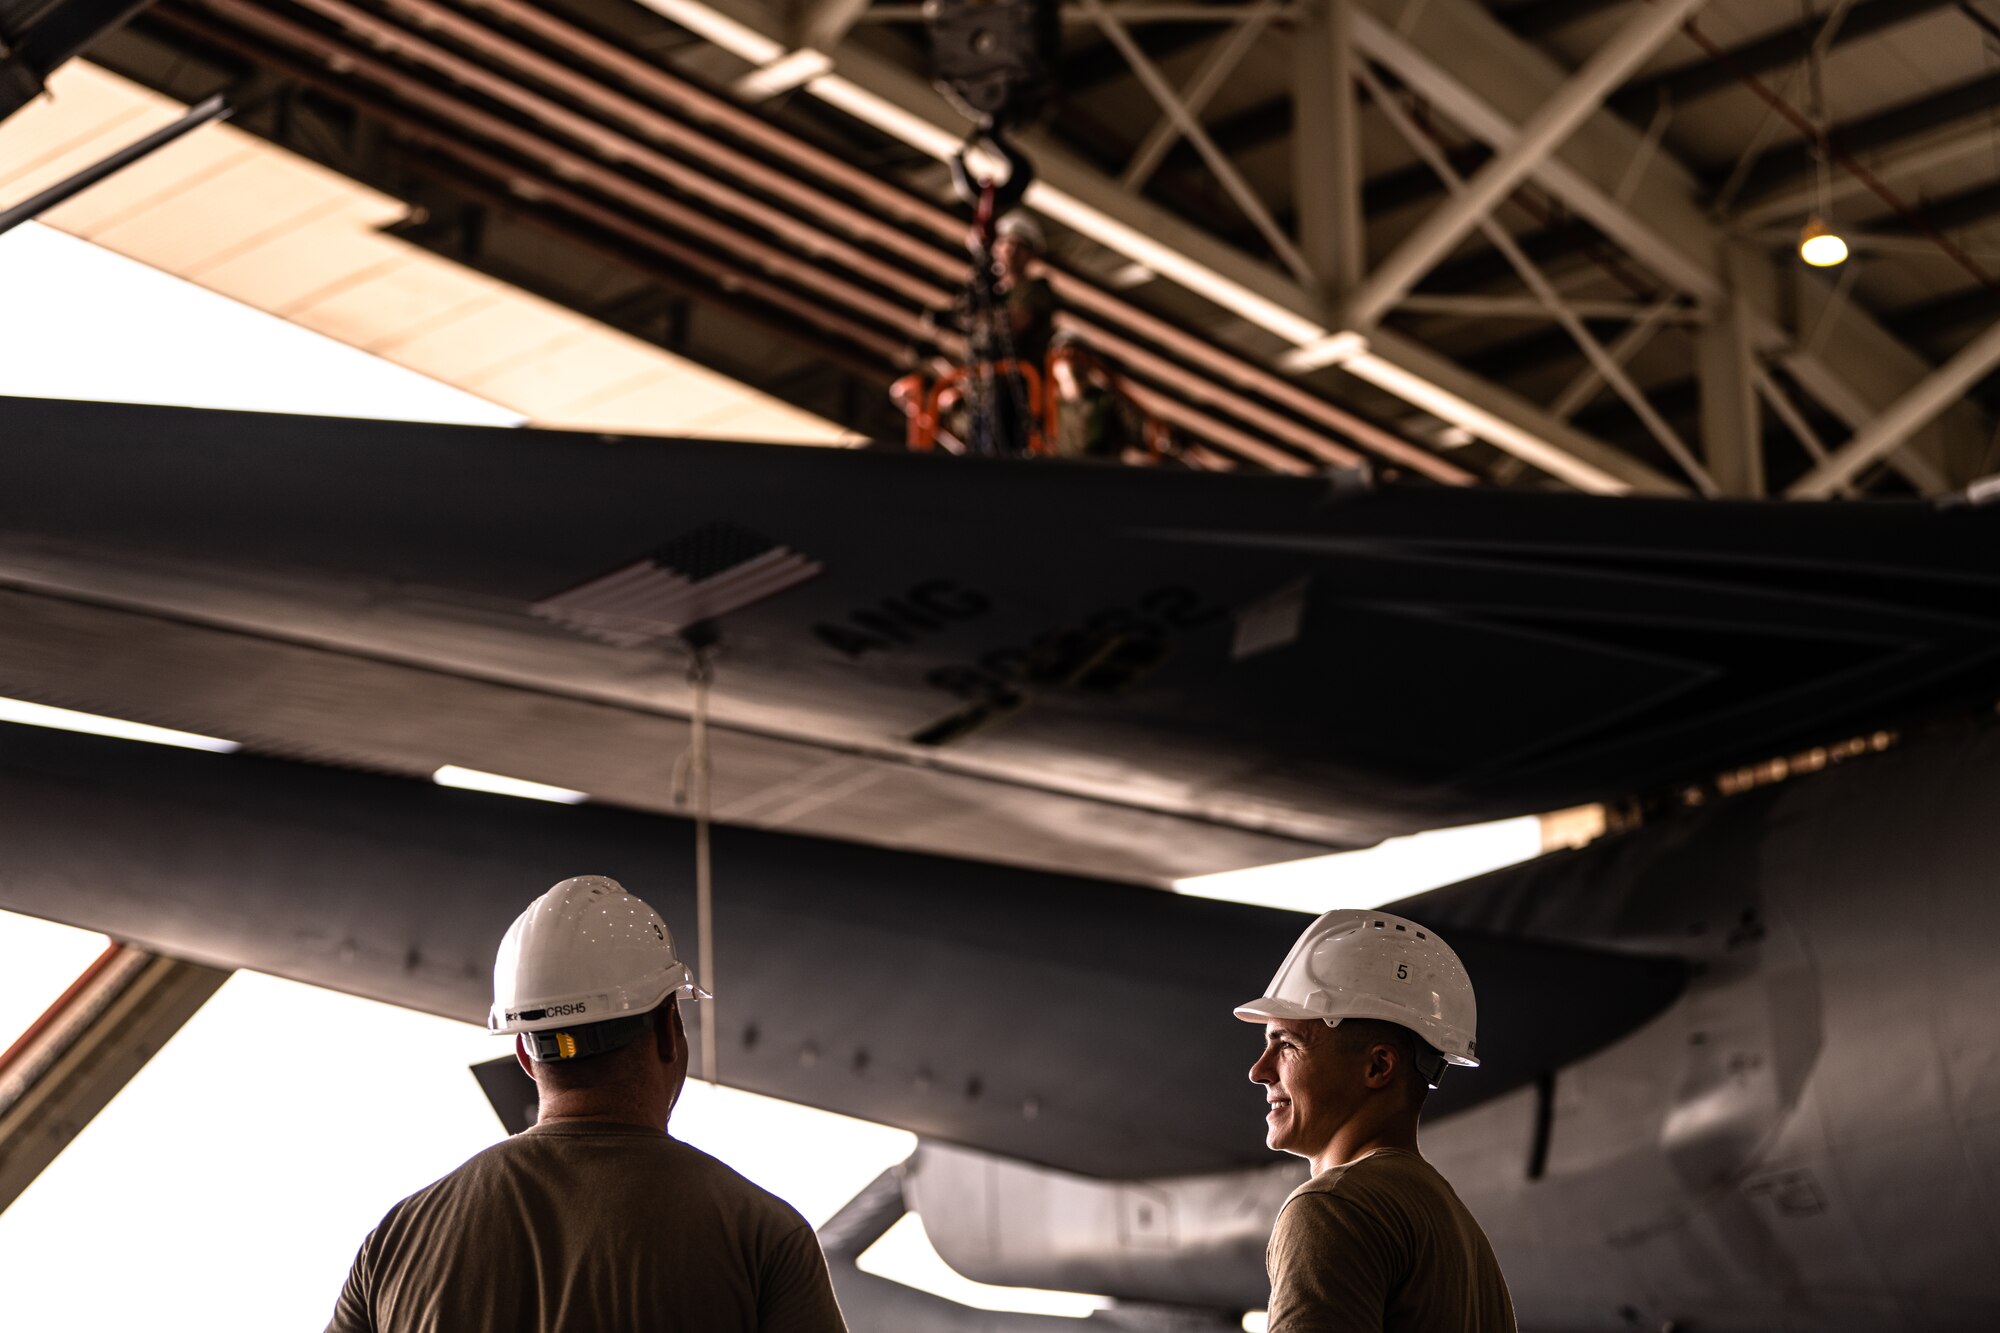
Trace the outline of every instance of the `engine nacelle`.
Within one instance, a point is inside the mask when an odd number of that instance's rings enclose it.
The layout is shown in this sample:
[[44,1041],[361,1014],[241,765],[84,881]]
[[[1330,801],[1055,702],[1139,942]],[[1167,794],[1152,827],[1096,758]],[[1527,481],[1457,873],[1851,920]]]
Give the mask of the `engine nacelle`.
[[924,1143],[905,1170],[904,1193],[941,1257],[963,1275],[991,1284],[1101,1293],[1125,1300],[1242,1311],[1261,1308],[1266,1300],[1265,1249],[1273,1220],[1288,1194],[1307,1177],[1305,1162],[1290,1159],[1247,1171],[1135,1181],[1107,1181],[1065,1173],[938,1144]]

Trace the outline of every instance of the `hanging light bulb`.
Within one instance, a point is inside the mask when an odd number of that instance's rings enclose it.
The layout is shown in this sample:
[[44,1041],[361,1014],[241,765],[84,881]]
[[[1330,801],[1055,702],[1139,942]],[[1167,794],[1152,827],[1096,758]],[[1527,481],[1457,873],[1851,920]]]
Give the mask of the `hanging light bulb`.
[[1832,267],[1842,263],[1849,257],[1849,249],[1845,241],[1818,216],[1811,216],[1800,233],[1799,253],[1804,262],[1815,267]]
[[1800,234],[1799,251],[1801,259],[1810,266],[1828,268],[1840,265],[1849,258],[1849,246],[1828,223],[1832,208],[1831,164],[1832,153],[1827,134],[1827,114],[1819,46],[1817,41],[1808,51],[1809,94],[1816,182],[1817,208],[1808,218]]

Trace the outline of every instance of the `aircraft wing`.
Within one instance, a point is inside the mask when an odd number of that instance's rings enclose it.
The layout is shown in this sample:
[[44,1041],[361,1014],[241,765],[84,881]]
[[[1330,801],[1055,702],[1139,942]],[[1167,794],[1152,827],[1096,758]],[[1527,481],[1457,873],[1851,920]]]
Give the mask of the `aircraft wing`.
[[[1298,914],[1180,896],[1156,889],[746,829],[717,829],[714,845],[720,1075],[727,1084],[908,1129],[927,1137],[1084,1174],[1128,1179],[1265,1163],[1262,1093],[1245,1078],[1262,1036],[1230,1011],[1261,991],[1306,919]],[[571,873],[610,873],[640,892],[689,939],[694,921],[691,829],[685,820],[588,805],[559,806],[441,788],[426,782],[247,755],[177,750],[0,723],[0,907],[95,929],[158,951],[219,966],[251,968],[464,1020],[484,1020],[494,951],[511,918],[538,892]],[[1479,990],[1484,1068],[1447,1077],[1429,1113],[1445,1116],[1579,1058],[1653,1017],[1681,990],[1681,963],[1463,931],[1451,936]]]
[[[788,754],[786,776],[726,800],[725,820],[1145,880],[1368,843],[1398,833],[1648,792],[1952,706],[1991,680],[2000,646],[2000,509],[1912,503],[1696,503],[947,457],[0,399],[0,581],[22,596],[0,641],[0,690],[246,739],[254,748],[400,766],[408,736],[494,756],[482,766],[643,806],[666,789],[661,721],[686,716],[685,655],[666,637],[611,647],[530,611],[608,576],[679,578],[721,598],[714,706],[721,743]],[[146,616],[160,654],[89,652],[132,627],[74,617]],[[654,615],[659,624],[702,607],[698,592]],[[961,783],[948,815],[916,800]]]

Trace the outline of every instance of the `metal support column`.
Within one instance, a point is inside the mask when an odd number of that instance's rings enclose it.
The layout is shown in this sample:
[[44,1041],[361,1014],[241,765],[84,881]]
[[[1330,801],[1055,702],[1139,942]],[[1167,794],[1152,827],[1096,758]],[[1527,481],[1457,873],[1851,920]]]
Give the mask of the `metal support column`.
[[1766,489],[1761,429],[1762,417],[1755,381],[1755,357],[1735,278],[1740,266],[1752,260],[1746,255],[1734,253],[1724,256],[1724,264],[1731,277],[1729,292],[1712,308],[1708,322],[1695,334],[1697,375],[1700,393],[1701,447],[1709,469],[1724,496],[1762,497]]
[[1335,311],[1363,277],[1366,262],[1355,54],[1352,39],[1352,0],[1320,0],[1294,30],[1294,108],[1293,162],[1299,245],[1316,280],[1317,294]]
[[153,954],[128,945],[112,945],[0,1059],[0,1210],[9,1206],[219,988],[230,972]]

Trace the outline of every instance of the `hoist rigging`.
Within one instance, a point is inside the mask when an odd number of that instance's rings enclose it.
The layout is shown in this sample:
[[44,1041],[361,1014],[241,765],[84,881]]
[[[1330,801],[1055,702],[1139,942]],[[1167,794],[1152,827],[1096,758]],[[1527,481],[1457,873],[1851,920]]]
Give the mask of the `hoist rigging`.
[[1066,454],[1119,457],[1130,444],[1157,456],[1166,432],[1134,407],[1110,369],[1072,336],[1057,333],[1055,302],[1045,269],[1046,244],[1039,225],[1020,207],[1034,178],[1033,166],[1014,138],[1043,115],[1053,91],[1061,25],[1057,0],[930,0],[925,11],[937,87],[971,123],[966,140],[949,162],[955,191],[972,213],[965,241],[971,261],[971,278],[950,311],[936,312],[964,338],[964,365],[948,365],[933,379],[920,372],[898,381],[891,393],[911,419],[910,446],[928,450],[944,437],[969,454]]

